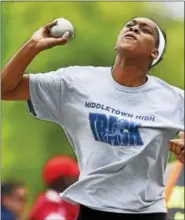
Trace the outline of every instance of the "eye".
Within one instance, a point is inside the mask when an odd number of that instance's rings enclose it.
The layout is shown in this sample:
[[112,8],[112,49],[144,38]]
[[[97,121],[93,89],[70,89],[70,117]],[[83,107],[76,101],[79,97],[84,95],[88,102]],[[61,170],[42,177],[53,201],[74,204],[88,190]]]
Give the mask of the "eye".
[[129,27],[128,28],[133,26],[133,24],[131,23],[129,23],[125,25],[125,27]]
[[145,28],[143,28],[142,31],[147,34],[150,34],[151,33],[150,30],[149,30]]

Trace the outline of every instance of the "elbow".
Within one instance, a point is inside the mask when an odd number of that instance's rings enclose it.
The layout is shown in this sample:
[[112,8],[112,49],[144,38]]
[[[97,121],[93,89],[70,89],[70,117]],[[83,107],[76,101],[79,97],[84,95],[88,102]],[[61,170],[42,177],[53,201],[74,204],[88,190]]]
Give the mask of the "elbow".
[[5,98],[5,92],[6,94],[5,90],[4,85],[1,80],[1,100],[4,100]]
[[5,100],[4,99],[6,95],[5,95],[7,91],[8,86],[6,82],[5,77],[2,76],[4,76],[1,71],[1,100]]
[[5,100],[4,101],[8,99],[8,94],[12,91],[14,90],[12,89],[11,89],[3,83],[1,81],[1,100]]
[[7,86],[4,81],[2,76],[1,81],[1,100],[5,100],[6,95],[7,91]]
[[12,96],[11,92],[2,92],[1,90],[1,100],[4,101],[8,101],[9,100],[10,101]]
[[6,92],[4,92],[1,88],[1,100],[6,100]]
[[3,80],[3,79],[2,77],[1,84],[1,100],[6,100],[10,99],[8,98],[10,93],[11,93],[15,90],[15,86],[9,83],[8,82],[8,81]]

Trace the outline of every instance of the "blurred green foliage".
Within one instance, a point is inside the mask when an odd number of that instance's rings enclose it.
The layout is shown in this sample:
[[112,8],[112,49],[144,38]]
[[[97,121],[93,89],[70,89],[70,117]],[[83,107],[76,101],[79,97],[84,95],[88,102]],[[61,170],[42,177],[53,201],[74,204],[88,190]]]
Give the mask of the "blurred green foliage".
[[[168,39],[168,43],[164,61],[152,70],[152,74],[157,76],[178,87],[184,88],[184,21],[176,21],[165,17],[160,13],[160,3],[156,4],[151,2],[83,2],[2,2],[2,67],[6,64],[8,60],[16,51],[38,28],[52,20],[59,17],[64,17],[72,21],[76,29],[76,35],[74,40],[66,46],[51,49],[40,54],[31,64],[28,69],[29,72],[46,72],[70,65],[94,65],[109,66],[113,64],[115,55],[114,47],[117,36],[126,21],[134,17],[141,16],[148,16],[158,21],[167,32]],[[62,154],[67,154],[75,157],[71,148],[61,128],[57,125],[33,119],[27,110],[27,106],[25,102],[2,102],[2,178],[14,177],[24,180],[27,184],[30,190],[30,203],[39,191],[43,189],[43,185],[41,175],[43,165],[47,159],[55,155]]]

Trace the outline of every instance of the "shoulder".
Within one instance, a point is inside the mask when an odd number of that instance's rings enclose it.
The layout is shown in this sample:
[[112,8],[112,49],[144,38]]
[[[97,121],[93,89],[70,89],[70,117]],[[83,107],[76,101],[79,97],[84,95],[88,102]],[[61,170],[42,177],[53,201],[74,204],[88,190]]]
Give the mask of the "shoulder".
[[45,73],[40,73],[34,74],[30,73],[29,75],[30,77],[30,81],[32,84],[36,81],[37,82],[45,82],[46,84],[51,83],[60,84],[60,82],[65,82],[70,84],[72,81],[80,79],[89,79],[96,78],[96,76],[100,77],[104,77],[106,73],[107,73],[110,71],[110,67],[104,67],[86,66],[67,66]]
[[110,67],[106,67],[92,66],[71,66],[63,68],[59,69],[62,71],[64,68],[66,73],[66,74],[70,76],[77,77],[79,77],[83,75],[84,77],[84,75],[89,76],[94,76],[101,73],[105,73],[105,74],[109,72]]
[[149,76],[150,80],[152,80],[153,85],[156,90],[160,90],[164,93],[162,94],[166,93],[170,95],[172,95],[175,97],[173,98],[184,99],[184,90],[181,89],[168,83],[161,79],[157,77],[153,76]]
[[[98,78],[99,81],[105,79],[108,74],[109,72],[110,74],[110,67],[105,67],[87,66],[71,66],[69,67],[65,67],[65,76],[63,79],[66,83],[66,84],[71,86],[74,85],[85,84],[83,85],[90,83],[96,83]],[[64,68],[60,69],[63,70],[63,69]]]

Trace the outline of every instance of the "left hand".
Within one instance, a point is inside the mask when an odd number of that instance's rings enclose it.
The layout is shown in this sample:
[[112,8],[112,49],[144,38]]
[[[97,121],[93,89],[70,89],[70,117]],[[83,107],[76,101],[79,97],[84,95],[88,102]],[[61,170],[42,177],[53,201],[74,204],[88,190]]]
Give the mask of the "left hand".
[[181,161],[180,162],[184,164],[184,149],[185,147],[184,143],[184,139],[172,139],[171,141],[170,139],[169,146],[169,150],[174,153],[175,156],[177,160]]

